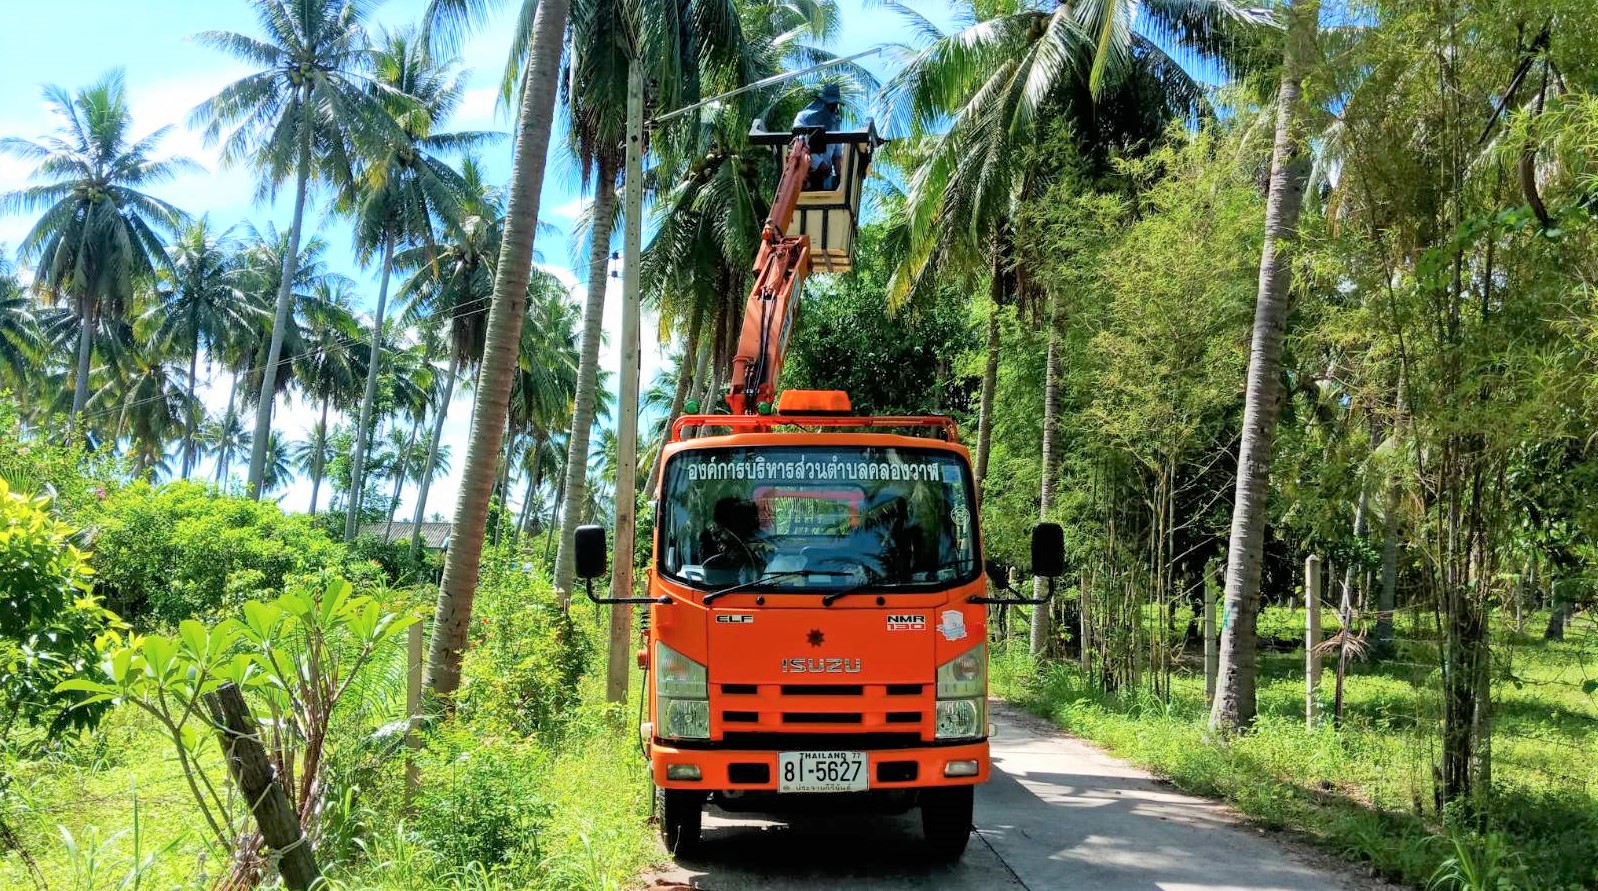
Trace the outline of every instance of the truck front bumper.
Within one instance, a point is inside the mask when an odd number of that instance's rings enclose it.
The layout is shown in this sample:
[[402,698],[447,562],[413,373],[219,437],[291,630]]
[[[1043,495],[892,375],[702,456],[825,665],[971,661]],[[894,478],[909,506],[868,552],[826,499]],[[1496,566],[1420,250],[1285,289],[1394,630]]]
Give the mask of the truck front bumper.
[[[708,791],[777,791],[777,757],[781,751],[802,751],[802,747],[780,750],[751,750],[708,748],[676,748],[668,741],[653,739],[648,747],[654,784],[669,789],[700,789]],[[905,789],[979,784],[989,780],[989,742],[985,739],[967,743],[909,748],[867,750],[870,789]],[[837,749],[848,750],[847,741],[840,739]],[[689,779],[697,769],[698,779]]]

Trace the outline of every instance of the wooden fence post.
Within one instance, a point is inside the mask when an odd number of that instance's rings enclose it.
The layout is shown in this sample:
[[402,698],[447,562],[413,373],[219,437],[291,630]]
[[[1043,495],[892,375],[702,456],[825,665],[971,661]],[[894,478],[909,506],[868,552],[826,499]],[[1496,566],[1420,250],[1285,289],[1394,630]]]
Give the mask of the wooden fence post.
[[406,743],[410,751],[406,759],[404,805],[408,809],[419,786],[419,767],[413,753],[420,748],[420,738],[417,732],[422,716],[421,705],[424,667],[423,654],[423,624],[418,621],[408,627],[406,712],[407,716]]
[[241,692],[233,683],[227,683],[205,698],[216,725],[228,769],[246,804],[251,810],[265,845],[277,855],[279,872],[286,887],[295,891],[307,891],[322,879],[310,840],[304,836],[293,805],[276,776],[259,736],[259,726],[249,711]]
[[1321,557],[1311,554],[1305,560],[1304,591],[1306,614],[1305,642],[1306,700],[1306,729],[1314,730],[1318,711],[1317,695],[1321,671],[1321,657],[1318,647],[1320,639]]

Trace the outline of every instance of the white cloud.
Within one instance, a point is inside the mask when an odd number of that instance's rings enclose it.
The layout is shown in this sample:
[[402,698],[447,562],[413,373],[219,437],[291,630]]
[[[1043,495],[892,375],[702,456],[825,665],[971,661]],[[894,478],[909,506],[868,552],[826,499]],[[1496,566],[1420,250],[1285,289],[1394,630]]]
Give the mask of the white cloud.
[[542,212],[547,217],[553,217],[571,221],[577,220],[583,213],[588,203],[587,199],[579,195],[565,202]]

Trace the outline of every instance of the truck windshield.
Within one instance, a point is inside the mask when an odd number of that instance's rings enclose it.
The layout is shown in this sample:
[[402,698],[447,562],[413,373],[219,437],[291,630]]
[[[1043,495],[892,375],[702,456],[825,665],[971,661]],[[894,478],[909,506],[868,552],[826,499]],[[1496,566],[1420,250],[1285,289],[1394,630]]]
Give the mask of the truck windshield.
[[937,450],[888,447],[761,447],[694,450],[674,456],[666,470],[659,516],[659,569],[666,577],[707,590],[743,583],[766,591],[834,589],[869,583],[874,588],[930,589],[972,580],[979,572],[972,489],[966,463],[958,456]]

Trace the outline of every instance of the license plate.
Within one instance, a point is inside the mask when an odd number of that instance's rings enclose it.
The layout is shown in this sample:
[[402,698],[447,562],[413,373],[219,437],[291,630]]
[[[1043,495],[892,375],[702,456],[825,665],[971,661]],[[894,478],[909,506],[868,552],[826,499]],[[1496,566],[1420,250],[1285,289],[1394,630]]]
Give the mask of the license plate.
[[779,754],[779,792],[842,792],[863,791],[868,788],[868,760],[864,752],[791,752]]

